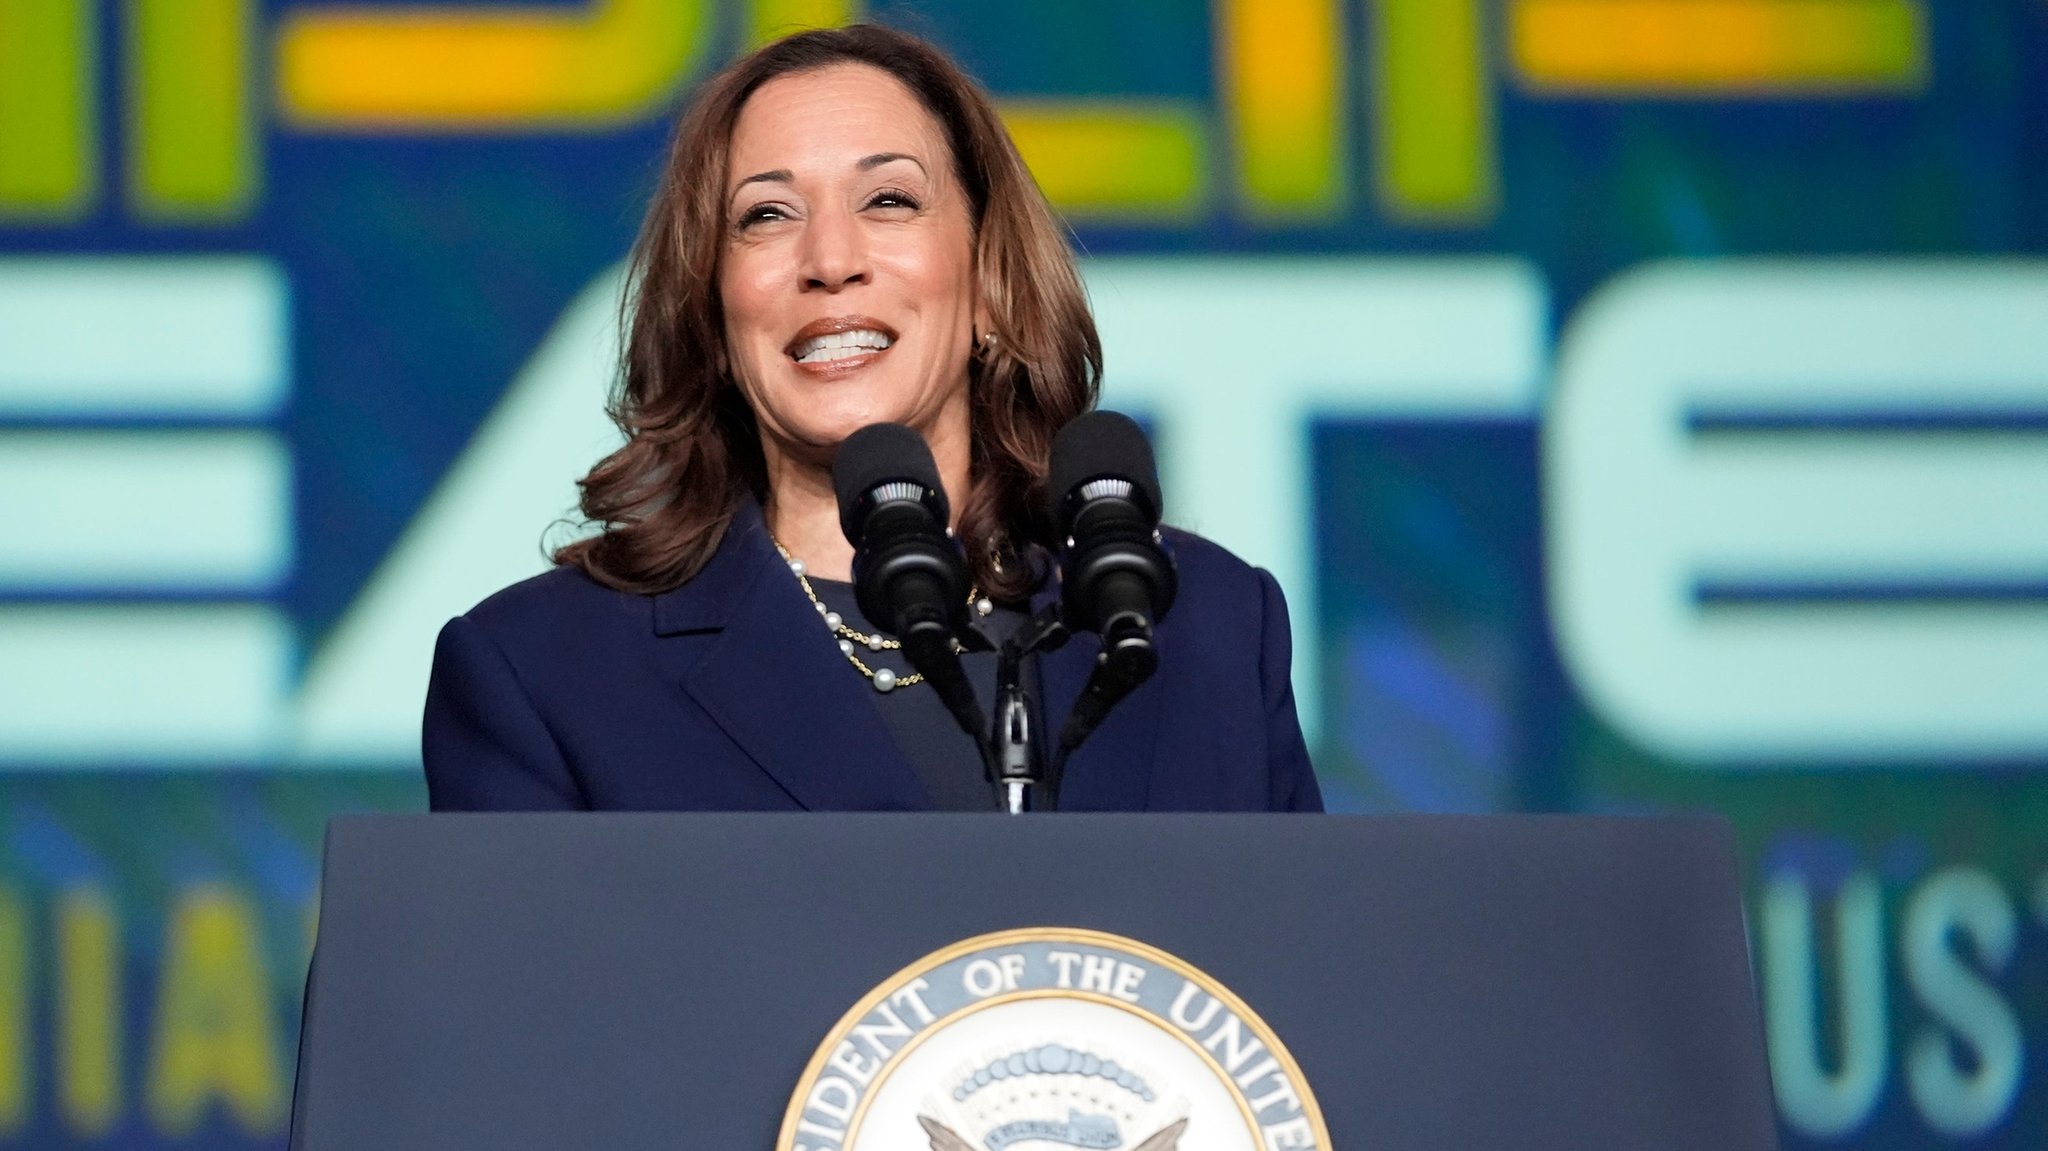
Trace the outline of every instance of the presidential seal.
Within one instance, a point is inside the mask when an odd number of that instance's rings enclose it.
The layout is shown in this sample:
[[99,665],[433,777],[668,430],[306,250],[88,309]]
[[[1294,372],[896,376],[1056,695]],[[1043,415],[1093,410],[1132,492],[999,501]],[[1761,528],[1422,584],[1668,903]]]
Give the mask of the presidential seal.
[[1330,1148],[1326,1128],[1308,1084],[1284,1045],[1245,1003],[1204,973],[1173,956],[1131,939],[1081,929],[1031,928],[981,936],[947,947],[905,968],[854,1006],[829,1033],[800,1079],[782,1123],[776,1151],[1300,1151]]

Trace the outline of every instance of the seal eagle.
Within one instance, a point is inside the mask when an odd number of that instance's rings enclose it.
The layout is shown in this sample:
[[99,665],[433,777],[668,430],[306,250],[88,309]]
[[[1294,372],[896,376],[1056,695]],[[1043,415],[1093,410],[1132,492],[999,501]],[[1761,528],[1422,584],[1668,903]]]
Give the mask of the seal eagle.
[[[972,1145],[937,1120],[921,1115],[917,1118],[930,1138],[932,1151],[977,1151]],[[1133,1151],[1178,1151],[1178,1140],[1189,1122],[1183,1117],[1141,1142]]]

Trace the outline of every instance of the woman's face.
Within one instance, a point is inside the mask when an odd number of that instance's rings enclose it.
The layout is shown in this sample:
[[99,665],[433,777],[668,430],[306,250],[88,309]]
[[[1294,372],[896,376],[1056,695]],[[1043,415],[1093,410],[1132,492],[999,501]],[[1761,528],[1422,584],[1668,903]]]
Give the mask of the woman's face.
[[826,465],[840,440],[871,422],[899,422],[919,429],[942,457],[948,447],[965,453],[968,430],[967,366],[976,320],[971,209],[943,129],[909,89],[889,74],[867,65],[845,64],[769,80],[748,99],[734,127],[730,148],[725,246],[719,284],[732,372],[757,418],[766,451]]

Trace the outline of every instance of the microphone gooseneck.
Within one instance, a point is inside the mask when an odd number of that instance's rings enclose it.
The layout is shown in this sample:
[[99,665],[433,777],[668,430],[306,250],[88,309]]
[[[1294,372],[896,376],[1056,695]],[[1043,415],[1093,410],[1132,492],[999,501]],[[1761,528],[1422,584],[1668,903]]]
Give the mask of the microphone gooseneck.
[[1061,539],[1062,601],[1066,617],[1073,628],[1094,631],[1102,638],[1101,656],[1059,738],[1060,759],[1080,745],[1116,703],[1152,675],[1159,665],[1152,626],[1170,610],[1177,592],[1177,574],[1158,532],[1162,501],[1152,450],[1141,429],[1125,415],[1100,410],[1077,418],[1060,432],[1053,443],[1050,472],[1051,513]]
[[908,661],[930,683],[964,730],[981,744],[984,731],[979,704],[960,661],[954,638],[966,629],[969,579],[959,550],[946,530],[950,510],[933,458],[921,434],[901,424],[876,424],[858,430],[840,445],[833,462],[833,479],[843,533],[855,549],[853,572],[857,602],[863,615],[900,641]]

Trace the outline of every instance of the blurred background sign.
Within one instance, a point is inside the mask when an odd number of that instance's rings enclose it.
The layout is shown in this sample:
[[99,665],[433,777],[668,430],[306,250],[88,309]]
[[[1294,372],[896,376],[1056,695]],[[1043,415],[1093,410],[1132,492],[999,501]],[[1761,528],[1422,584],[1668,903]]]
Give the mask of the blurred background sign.
[[573,533],[574,480],[606,448],[620,271],[680,100],[719,63],[786,29],[874,17],[940,41],[991,88],[1041,184],[1072,223],[1105,339],[1108,403],[1144,414],[1158,434],[1172,517],[1276,571],[1292,600],[1300,701],[1332,806],[1369,811],[1723,810],[1743,839],[1766,1023],[1787,1146],[2034,1148],[2048,1135],[2048,1083],[2029,1053],[2048,1033],[2048,206],[2048,0],[903,0],[0,0],[0,1143],[35,1147],[281,1146],[324,819],[338,811],[420,808],[416,724],[434,632],[445,618],[545,564],[542,541]]

